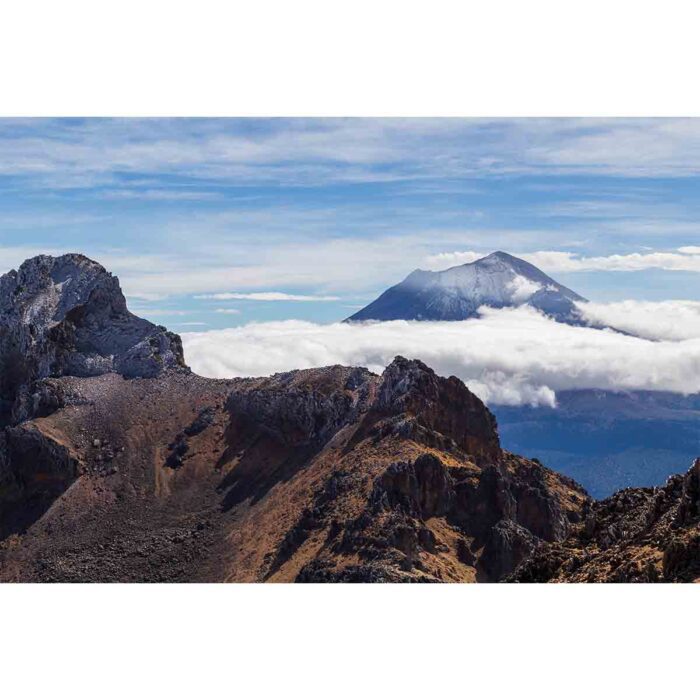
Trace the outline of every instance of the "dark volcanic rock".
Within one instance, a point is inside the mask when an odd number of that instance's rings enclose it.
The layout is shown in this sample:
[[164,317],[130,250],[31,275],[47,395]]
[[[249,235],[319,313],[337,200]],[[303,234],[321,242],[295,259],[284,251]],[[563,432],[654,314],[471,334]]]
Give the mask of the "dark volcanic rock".
[[79,475],[79,462],[67,447],[32,427],[19,426],[0,430],[0,530],[0,540],[12,532],[21,531],[49,506]]
[[380,387],[370,415],[374,419],[385,416],[393,417],[392,425],[396,431],[410,434],[417,422],[421,427],[452,440],[456,446],[476,459],[496,460],[501,454],[495,418],[479,398],[469,391],[462,381],[455,377],[444,378],[437,375],[434,371],[418,360],[408,360],[399,356],[384,370]]
[[440,460],[432,454],[425,454],[413,462],[400,462],[392,464],[378,481],[375,496],[376,501],[383,500],[383,505],[401,509],[410,514],[423,519],[435,516],[442,516],[449,512],[454,496],[453,480]]
[[365,369],[335,366],[316,370],[304,370],[273,375],[268,379],[244,381],[231,393],[226,406],[232,413],[245,416],[252,421],[261,429],[273,435],[286,444],[293,446],[301,446],[324,443],[344,425],[357,418],[361,411],[366,410],[371,385],[376,382],[377,377]]
[[511,520],[504,519],[495,524],[490,531],[485,543],[479,562],[481,572],[484,581],[497,581],[514,570],[520,562],[532,553],[538,540],[531,532]]
[[672,476],[664,487],[625,489],[604,500],[590,503],[582,523],[572,529],[570,535],[561,542],[540,545],[513,573],[509,580],[530,582],[561,581],[614,582],[700,581],[700,532],[699,495],[700,460],[696,460],[687,474]]

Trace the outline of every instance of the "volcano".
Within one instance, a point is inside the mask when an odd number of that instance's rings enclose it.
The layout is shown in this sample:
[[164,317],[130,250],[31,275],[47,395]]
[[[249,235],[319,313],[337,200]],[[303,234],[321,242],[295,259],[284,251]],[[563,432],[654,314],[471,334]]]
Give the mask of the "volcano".
[[587,301],[581,296],[560,284],[530,263],[504,252],[498,251],[474,262],[435,272],[417,269],[399,284],[388,289],[374,301],[346,320],[351,322],[374,320],[378,321],[401,320],[453,321],[476,317],[480,307],[502,308],[529,305],[557,321],[574,325],[583,324],[575,303]]

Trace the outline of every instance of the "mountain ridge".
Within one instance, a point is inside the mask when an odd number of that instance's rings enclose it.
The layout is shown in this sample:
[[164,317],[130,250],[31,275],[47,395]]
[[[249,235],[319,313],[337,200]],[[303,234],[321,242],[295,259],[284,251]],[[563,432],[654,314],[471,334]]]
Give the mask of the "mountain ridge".
[[594,501],[574,480],[502,448],[494,415],[457,377],[441,377],[419,360],[396,357],[380,376],[364,368],[331,366],[261,377],[221,380],[202,378],[187,369],[175,335],[128,313],[117,279],[89,259],[43,257],[0,279],[0,310],[8,321],[0,356],[22,347],[29,369],[14,386],[13,410],[0,428],[0,582],[208,581],[333,582],[468,582],[578,580],[698,580],[700,553],[697,532],[700,508],[699,462],[686,475],[674,475],[662,489],[627,489],[604,501]]
[[[365,369],[334,366],[248,379],[216,380],[196,376],[174,353],[153,366],[155,354],[148,354],[137,372],[125,371],[119,355],[155,335],[175,344],[175,338],[126,314],[117,280],[85,258],[37,259],[0,283],[5,294],[0,304],[32,363],[15,396],[24,399],[0,432],[0,581],[492,581],[510,573],[540,542],[565,538],[588,496],[575,482],[501,448],[495,420],[486,406],[457,377],[442,378],[420,361],[397,357],[379,377]],[[79,362],[63,361],[77,353]]]

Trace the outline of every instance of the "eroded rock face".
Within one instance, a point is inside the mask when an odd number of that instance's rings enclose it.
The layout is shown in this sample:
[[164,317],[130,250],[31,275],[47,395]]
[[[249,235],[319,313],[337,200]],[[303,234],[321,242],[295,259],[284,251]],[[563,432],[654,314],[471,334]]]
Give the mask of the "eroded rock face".
[[368,408],[368,401],[377,377],[365,369],[334,366],[315,370],[304,370],[273,375],[269,378],[251,380],[240,383],[239,388],[232,392],[227,402],[227,407],[233,414],[246,416],[262,430],[271,434],[290,446],[321,445],[331,437],[343,426],[353,421]]
[[373,503],[387,509],[394,508],[399,509],[406,513],[422,519],[438,516],[443,516],[449,513],[455,498],[454,479],[439,459],[433,455],[426,453],[413,462],[398,462],[391,465],[377,481],[373,495]]
[[2,514],[0,521],[0,540],[9,533],[21,530],[40,514],[79,476],[79,462],[68,448],[53,438],[32,427],[19,426],[0,431],[0,510]]
[[686,475],[672,475],[664,487],[625,489],[604,500],[590,503],[585,510],[583,522],[572,529],[569,536],[559,543],[542,544],[519,566],[510,579],[516,581],[639,582],[675,581],[700,581],[700,460],[696,460]]
[[57,257],[39,256],[26,261],[17,271],[11,271],[0,278],[0,423],[17,422],[31,415],[32,383],[45,377],[74,376],[93,376],[115,371],[129,377],[154,377],[168,367],[185,368],[181,343],[178,336],[129,312],[117,279],[97,263],[81,255],[70,254]]
[[472,456],[475,460],[487,462],[498,459],[501,453],[495,418],[481,400],[468,390],[462,381],[455,377],[441,377],[419,360],[411,360],[398,356],[384,371],[381,384],[370,413],[370,420],[378,421],[386,417],[392,419],[386,422],[388,428],[407,436],[421,429],[449,438],[457,448]]
[[[364,509],[352,519],[337,518],[343,504],[326,500],[323,508],[314,509],[301,530],[298,526],[293,530],[298,549],[302,533],[306,539],[315,531],[328,527],[326,544],[316,558],[302,569],[297,580],[304,582],[399,581],[434,581],[459,580],[498,581],[511,572],[543,541],[556,541],[566,536],[570,523],[577,521],[585,495],[574,487],[566,496],[550,486],[544,486],[540,496],[542,503],[540,520],[529,522],[537,528],[539,535],[527,527],[518,512],[519,494],[529,489],[532,479],[540,480],[546,470],[531,463],[500,465],[500,478],[494,478],[495,470],[480,470],[476,467],[448,466],[432,453],[425,453],[411,462],[404,461],[391,464],[375,479]],[[465,496],[468,492],[479,499],[478,505]],[[353,563],[345,566],[339,564],[344,558]]]

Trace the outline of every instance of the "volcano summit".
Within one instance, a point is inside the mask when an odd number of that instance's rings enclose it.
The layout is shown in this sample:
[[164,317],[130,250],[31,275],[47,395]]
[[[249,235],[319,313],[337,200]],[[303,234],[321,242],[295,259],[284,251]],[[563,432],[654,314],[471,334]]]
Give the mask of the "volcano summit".
[[449,321],[462,320],[478,316],[479,306],[498,308],[519,306],[526,304],[561,322],[577,325],[581,323],[575,303],[587,300],[555,281],[533,265],[507,253],[498,251],[474,262],[435,272],[417,269],[399,284],[388,289],[374,301],[350,317],[348,321],[378,321],[403,320]]

